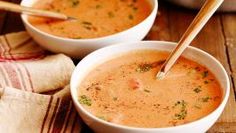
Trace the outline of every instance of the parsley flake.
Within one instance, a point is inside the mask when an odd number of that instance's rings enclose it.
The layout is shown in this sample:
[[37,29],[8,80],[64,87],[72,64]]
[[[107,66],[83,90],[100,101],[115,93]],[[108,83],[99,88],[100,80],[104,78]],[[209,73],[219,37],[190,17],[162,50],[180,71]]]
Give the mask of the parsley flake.
[[208,71],[204,71],[202,74],[202,78],[206,78],[207,77],[209,72]]
[[141,66],[140,64],[136,70],[138,72],[143,73],[149,71],[152,67],[152,65],[150,64],[141,64]]
[[109,19],[110,18],[116,17],[115,16],[113,12],[112,12],[108,12]]
[[150,93],[152,91],[145,89],[144,90],[145,92]]
[[187,115],[187,111],[186,107],[187,103],[183,100],[181,101],[177,101],[173,107],[176,108],[174,107],[180,106],[180,112],[179,113],[175,113],[174,118],[175,116],[175,119],[181,120],[185,119],[185,118]]
[[92,100],[85,95],[81,95],[83,96],[80,96],[79,101],[80,103],[85,105],[90,106],[92,105]]
[[134,16],[131,14],[127,17],[131,20],[133,20]]
[[200,99],[202,102],[207,102],[212,99],[208,96],[206,97],[204,97]]
[[200,88],[201,87],[196,87],[193,91],[196,93],[198,93],[202,91]]
[[78,0],[73,0],[71,1],[72,3],[72,7],[75,7],[79,5],[80,1]]

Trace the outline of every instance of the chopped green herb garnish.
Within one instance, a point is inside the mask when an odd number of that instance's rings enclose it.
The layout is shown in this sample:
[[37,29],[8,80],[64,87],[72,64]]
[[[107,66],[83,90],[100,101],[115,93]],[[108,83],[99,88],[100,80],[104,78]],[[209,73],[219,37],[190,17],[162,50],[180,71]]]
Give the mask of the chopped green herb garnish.
[[117,97],[113,97],[113,101],[117,101],[118,98]]
[[152,70],[152,65],[150,64],[141,64],[141,66],[140,64],[136,70],[137,72],[141,72],[141,73],[149,71],[151,68]]
[[208,95],[207,97],[204,97],[200,99],[202,102],[207,102],[211,99]]
[[83,21],[82,23],[84,28],[88,30],[90,30],[94,27],[92,27],[92,23],[91,22]]
[[175,114],[174,117],[179,120],[181,120],[185,119],[186,115],[187,115],[187,111],[186,107],[187,103],[183,100],[181,101],[177,101],[173,107],[176,108],[174,107],[180,106],[180,112]]
[[73,38],[75,39],[82,39],[82,37],[80,36],[76,37]]
[[152,91],[145,89],[144,90],[145,92],[150,93]]
[[139,9],[136,7],[131,8],[135,11],[137,11]]
[[198,93],[202,91],[200,88],[202,87],[199,87],[201,86],[197,87],[193,90],[195,93]]
[[89,30],[93,29],[91,27],[85,26],[84,27],[85,29]]
[[208,76],[208,71],[204,71],[202,74],[202,78],[204,78]]
[[72,2],[72,7],[77,7],[75,6],[79,5],[80,1],[78,0],[74,0],[70,1]]
[[178,100],[175,104],[176,107],[178,105],[182,102],[179,101]]
[[185,119],[185,118],[187,114],[187,110],[181,110],[180,113],[176,113],[175,116],[178,120],[182,120]]
[[103,6],[100,5],[96,5],[96,9],[99,9]]
[[153,106],[159,107],[161,105],[159,104],[153,104]]
[[208,84],[210,82],[206,80],[205,79],[204,84]]
[[92,23],[91,22],[83,21],[82,24],[87,25],[92,25]]
[[133,20],[133,18],[134,18],[132,14],[131,14],[127,17],[131,20]]
[[79,101],[80,103],[85,105],[90,106],[92,105],[92,100],[85,95],[81,95],[83,96],[80,96]]
[[108,14],[109,18],[113,18],[115,16],[113,12],[108,12]]
[[136,68],[136,72],[140,72],[141,73],[146,72],[150,70],[151,70],[151,69],[163,64],[165,61],[166,60],[159,60],[161,61],[157,61],[152,63],[147,64],[149,63],[139,64],[137,70]]
[[181,105],[183,107],[187,106],[186,105],[186,103],[183,99],[182,101],[177,101],[175,104],[175,106]]

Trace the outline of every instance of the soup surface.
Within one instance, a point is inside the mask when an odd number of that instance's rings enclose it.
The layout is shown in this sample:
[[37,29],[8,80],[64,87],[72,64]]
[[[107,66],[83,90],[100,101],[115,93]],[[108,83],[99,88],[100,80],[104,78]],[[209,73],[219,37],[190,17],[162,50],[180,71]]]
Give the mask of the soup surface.
[[87,38],[92,38],[101,37],[109,35],[120,32],[136,25],[145,19],[151,12],[151,6],[147,0],[40,0],[32,7],[63,13],[69,16],[74,17],[79,19],[79,21],[61,21],[55,20],[36,17],[30,17],[29,22],[37,28],[41,30],[50,34],[62,37],[78,39]]
[[78,100],[84,108],[97,117],[109,122],[115,123],[128,126],[137,127],[153,128],[158,127],[166,127],[179,125],[197,120],[207,115],[217,108],[221,102],[222,99],[221,88],[218,82],[212,73],[205,67],[185,58],[181,57],[164,79],[160,80],[155,79],[156,74],[160,68],[160,66],[168,56],[168,54],[170,53],[150,50],[138,50],[114,58],[94,68],[84,79],[79,87],[78,95],[79,94]]

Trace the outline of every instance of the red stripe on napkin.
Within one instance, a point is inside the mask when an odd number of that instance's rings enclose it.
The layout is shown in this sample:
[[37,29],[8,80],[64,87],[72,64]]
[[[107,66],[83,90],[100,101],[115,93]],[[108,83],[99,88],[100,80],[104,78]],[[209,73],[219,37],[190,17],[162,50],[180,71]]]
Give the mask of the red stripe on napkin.
[[34,92],[35,92],[34,89],[31,76],[27,68],[24,64],[21,64],[26,72],[27,74],[28,79],[31,91]]
[[49,123],[48,130],[48,132],[46,133],[50,133],[51,127],[55,119],[56,114],[58,110],[58,106],[60,101],[61,101],[58,97],[56,103],[56,104],[53,111],[53,114]]
[[51,95],[50,100],[48,104],[46,113],[44,117],[43,123],[42,124],[41,131],[39,132],[43,133],[44,127],[45,129],[45,124],[48,117],[51,106],[53,99],[53,95],[52,97]]
[[8,80],[9,78],[12,86],[11,87],[17,88],[21,88],[22,90],[22,87],[19,81],[20,80],[17,73],[15,69],[12,65],[12,64],[7,62],[3,64],[2,65],[4,69],[7,73],[8,77]]
[[65,118],[69,107],[69,104],[66,104],[70,101],[63,99],[62,100],[59,107],[59,112],[57,112],[55,120],[55,122],[57,122],[56,124],[54,123],[52,132],[55,133],[60,132],[62,130],[64,122],[65,122]]

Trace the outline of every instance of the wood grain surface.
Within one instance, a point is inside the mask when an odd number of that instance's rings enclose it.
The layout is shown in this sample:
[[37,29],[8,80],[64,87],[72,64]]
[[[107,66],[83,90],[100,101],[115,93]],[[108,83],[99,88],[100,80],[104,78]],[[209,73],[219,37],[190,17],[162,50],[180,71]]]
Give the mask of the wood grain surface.
[[[225,109],[219,120],[217,122],[208,132],[211,133],[236,133],[236,101],[235,97],[236,91],[236,13],[217,13],[212,17],[203,29],[199,34],[194,40],[191,45],[199,48],[209,53],[218,59],[223,65],[226,69],[230,77],[231,81],[231,91],[229,100]],[[186,9],[161,1],[159,3],[159,12],[156,19],[155,23],[145,40],[159,40],[172,41],[177,42],[180,38],[197,13],[197,11],[193,10]],[[20,18],[18,14],[0,11],[0,34],[21,31],[25,29]],[[7,0],[18,4],[21,0]],[[91,132],[88,127],[83,130],[83,132]]]

